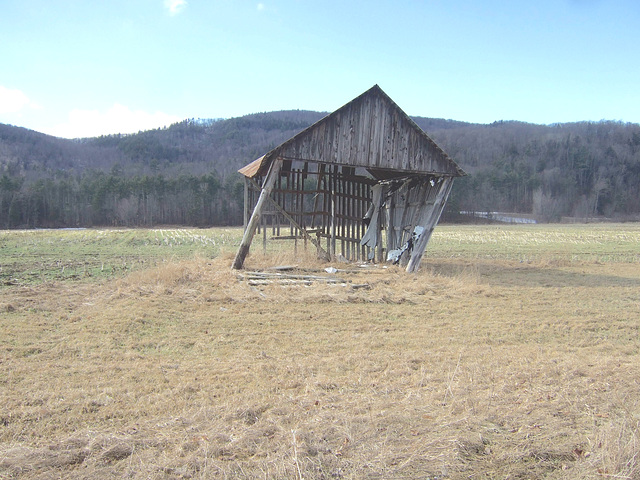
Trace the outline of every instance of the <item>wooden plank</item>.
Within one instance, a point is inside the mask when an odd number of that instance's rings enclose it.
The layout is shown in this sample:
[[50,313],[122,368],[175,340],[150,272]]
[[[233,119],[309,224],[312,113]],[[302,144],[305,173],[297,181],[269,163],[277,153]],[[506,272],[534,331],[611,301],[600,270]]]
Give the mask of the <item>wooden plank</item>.
[[464,174],[446,154],[387,96],[379,88],[375,88],[358,97],[278,147],[273,154],[284,157],[294,157],[305,160],[344,165],[356,165],[364,167],[378,166],[383,168],[424,174],[435,173],[457,176]]
[[290,274],[278,272],[250,271],[239,276],[246,279],[271,278],[293,279],[302,280],[329,281],[343,282],[347,280],[333,276],[316,275],[298,274]]
[[304,235],[316,246],[319,251],[323,253],[326,258],[327,253],[313,237],[304,229],[300,227],[295,220],[295,219],[278,204],[272,198],[268,197],[268,201],[275,207],[277,211],[298,228],[300,232]]
[[330,205],[330,210],[331,214],[330,221],[331,241],[330,254],[332,258],[336,256],[336,230],[337,226],[336,217],[336,173],[337,165],[332,168],[330,166],[330,182],[331,186]]
[[[294,217],[298,222],[302,229],[306,230],[306,220],[304,212],[304,194],[305,196],[304,184],[305,176],[302,170],[297,170],[296,175],[296,184],[298,192],[295,196],[296,216]],[[306,236],[304,238],[304,246],[306,249],[307,242],[308,240]]]
[[247,177],[243,177],[244,179],[243,186],[244,184],[244,195],[243,202],[244,200],[243,215],[243,229],[246,229],[249,219],[249,181]]
[[386,217],[386,240],[387,252],[396,248],[396,240],[395,236],[396,220],[395,213],[397,197],[397,191],[389,197],[385,203]]
[[356,214],[355,210],[357,201],[355,198],[355,189],[357,184],[354,182],[349,182],[349,211],[350,219],[348,229],[348,233],[352,240],[351,239],[349,247],[350,249],[350,260],[355,262],[357,255],[357,248],[355,240],[355,231],[358,220]]
[[306,237],[303,235],[283,235],[285,236],[271,237],[271,240],[294,240],[303,239]]
[[[278,175],[277,183],[278,187],[276,190],[276,204],[280,204],[283,202],[282,185],[282,175]],[[280,226],[281,222],[279,217],[276,213],[273,218],[275,219],[275,223],[273,227],[273,232],[274,236],[280,236]]]
[[[340,212],[342,213],[340,221],[340,234],[342,238],[346,238],[346,224],[347,222],[345,214],[346,212],[347,199],[345,195],[345,189],[346,183],[341,173],[339,176],[339,189],[341,194],[339,200]],[[343,239],[341,242],[341,255],[346,258],[346,243]]]
[[323,174],[325,166],[323,163],[318,166],[318,174],[316,188],[316,193],[314,199],[314,203],[313,212],[311,215],[311,226],[312,228],[316,227],[316,212],[318,212],[318,206],[320,202],[321,194],[324,199],[324,195],[321,193],[322,189]]
[[251,242],[255,233],[257,226],[262,214],[262,210],[273,189],[276,180],[279,175],[280,169],[282,165],[282,158],[276,158],[271,165],[263,186],[262,190],[244,233],[240,246],[233,263],[232,268],[237,269],[242,269],[246,257],[249,251]]
[[267,215],[265,214],[266,215],[262,215],[261,221],[262,225],[262,232],[263,236],[262,240],[263,254],[266,255],[267,247]]
[[441,184],[432,206],[424,211],[422,220],[419,222],[425,229],[414,245],[411,257],[406,268],[407,272],[412,273],[418,269],[427,244],[443,210],[452,187],[453,177],[444,177]]

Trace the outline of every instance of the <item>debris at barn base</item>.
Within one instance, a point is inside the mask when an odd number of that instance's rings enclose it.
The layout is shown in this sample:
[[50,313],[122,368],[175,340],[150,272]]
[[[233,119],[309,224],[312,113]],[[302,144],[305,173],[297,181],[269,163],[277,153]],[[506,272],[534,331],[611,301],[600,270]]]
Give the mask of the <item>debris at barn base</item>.
[[400,261],[403,255],[406,251],[409,255],[413,249],[413,245],[416,244],[420,237],[424,233],[424,228],[420,226],[416,226],[410,239],[399,249],[389,251],[387,255],[387,261],[393,262],[391,264],[397,265]]
[[289,284],[311,284],[314,282],[335,283],[347,283],[347,280],[332,276],[307,275],[301,274],[287,274],[276,272],[270,272],[253,271],[238,275],[241,279],[247,280],[250,285],[263,285],[272,283]]
[[371,288],[370,283],[355,283],[351,280],[341,277],[334,276],[339,270],[332,267],[332,271],[327,275],[315,275],[300,273],[283,273],[271,271],[251,271],[238,274],[238,278],[253,287],[259,286],[272,285],[274,284],[284,286],[309,286],[318,283],[334,286],[340,286],[349,287],[353,289],[367,289]]

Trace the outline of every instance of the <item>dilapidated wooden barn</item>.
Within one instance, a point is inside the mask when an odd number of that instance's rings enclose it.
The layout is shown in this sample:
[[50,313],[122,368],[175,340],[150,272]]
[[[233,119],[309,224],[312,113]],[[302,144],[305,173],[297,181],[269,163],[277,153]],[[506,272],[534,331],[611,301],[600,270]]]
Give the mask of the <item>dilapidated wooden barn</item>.
[[410,273],[418,268],[428,241],[446,203],[454,178],[465,174],[452,159],[387,96],[377,85],[238,171],[245,177],[245,233],[233,264],[234,269],[241,269],[256,231],[262,231],[264,239],[291,239],[313,244],[320,255],[330,258],[342,257],[351,261],[388,261],[405,266]]

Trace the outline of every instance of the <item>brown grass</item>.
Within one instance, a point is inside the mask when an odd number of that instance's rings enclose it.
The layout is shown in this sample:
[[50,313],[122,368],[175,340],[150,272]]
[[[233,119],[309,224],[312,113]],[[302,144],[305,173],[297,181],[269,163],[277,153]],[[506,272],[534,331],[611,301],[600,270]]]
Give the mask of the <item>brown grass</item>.
[[[180,261],[99,284],[47,284],[6,290],[0,304],[0,478],[376,478],[640,478],[638,368],[640,301],[640,269],[633,263],[574,262],[549,258],[531,262],[426,258],[421,272],[411,276],[396,268],[367,268],[338,264],[340,284],[250,286],[230,269],[231,254],[220,258]],[[247,269],[264,269],[277,264],[305,265],[297,273],[324,275],[325,263],[283,255],[248,257]]]

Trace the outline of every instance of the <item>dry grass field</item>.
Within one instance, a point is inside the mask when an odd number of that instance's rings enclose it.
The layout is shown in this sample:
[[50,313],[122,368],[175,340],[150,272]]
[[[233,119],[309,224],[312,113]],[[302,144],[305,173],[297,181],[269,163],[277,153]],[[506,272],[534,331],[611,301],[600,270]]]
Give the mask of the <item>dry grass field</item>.
[[[267,270],[276,265],[298,265],[285,275],[335,277],[337,282],[277,280],[258,286],[229,268],[241,233],[234,230],[0,232],[0,479],[178,479],[185,478],[342,479],[460,479],[499,478],[640,479],[640,224],[562,226],[441,226],[436,229],[419,273],[410,275],[394,267],[318,263],[312,256],[278,246],[264,254],[257,246],[245,264],[247,270]],[[339,270],[330,276],[323,270],[330,265]]]

